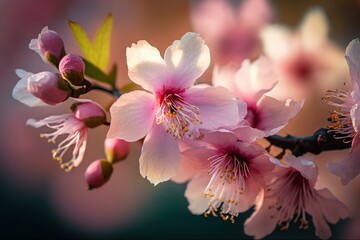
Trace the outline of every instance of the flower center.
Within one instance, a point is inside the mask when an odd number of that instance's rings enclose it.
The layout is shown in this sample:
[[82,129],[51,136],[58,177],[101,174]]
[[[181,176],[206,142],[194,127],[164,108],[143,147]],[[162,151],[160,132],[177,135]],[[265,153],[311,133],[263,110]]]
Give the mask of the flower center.
[[348,91],[335,89],[336,90],[328,90],[323,98],[322,98],[326,103],[336,107],[333,111],[330,112],[331,117],[329,119],[330,123],[327,127],[331,131],[337,133],[337,135],[334,135],[334,138],[339,139],[344,139],[343,142],[351,142],[356,133],[353,127],[351,118],[350,113],[351,109],[355,103],[351,95],[351,90],[349,89]]
[[185,135],[190,138],[196,129],[197,125],[201,125],[202,123],[198,117],[199,113],[199,109],[197,107],[186,102],[183,97],[176,93],[166,94],[163,98],[158,101],[159,105],[157,111],[155,115],[157,124],[164,124],[167,132],[171,134],[176,138],[183,139]]
[[228,154],[220,153],[209,158],[210,164],[210,168],[208,172],[211,176],[211,180],[205,190],[205,197],[211,198],[208,210],[203,214],[206,216],[211,213],[213,216],[217,216],[216,212],[221,209],[220,215],[224,220],[231,219],[229,220],[234,223],[234,219],[239,213],[238,204],[241,195],[245,190],[246,179],[252,176],[248,164],[247,158],[238,154]]
[[286,230],[289,226],[290,222],[294,219],[294,223],[300,221],[299,229],[308,230],[308,222],[306,219],[306,212],[305,207],[306,201],[312,201],[312,197],[314,194],[308,180],[301,175],[301,173],[293,169],[289,170],[286,169],[281,171],[277,179],[273,182],[268,190],[270,192],[269,197],[275,197],[277,202],[273,205],[269,206],[269,209],[276,209],[276,216],[269,216],[272,218],[276,219],[279,226],[281,230]]

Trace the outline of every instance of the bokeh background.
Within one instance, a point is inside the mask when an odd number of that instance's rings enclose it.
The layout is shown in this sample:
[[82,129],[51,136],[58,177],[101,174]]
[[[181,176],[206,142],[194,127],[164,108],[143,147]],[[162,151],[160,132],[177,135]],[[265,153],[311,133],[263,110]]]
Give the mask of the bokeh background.
[[[43,63],[37,54],[28,49],[28,43],[35,38],[44,26],[56,31],[63,37],[67,52],[81,54],[67,24],[67,20],[72,20],[81,24],[93,36],[99,24],[110,11],[115,18],[111,46],[111,61],[118,63],[119,71],[117,82],[118,87],[128,83],[125,53],[126,47],[139,40],[145,39],[162,52],[175,40],[180,38],[185,32],[193,31],[190,19],[190,11],[198,2],[181,0],[125,0],[121,1],[69,0],[58,1],[54,0],[28,0],[22,1],[0,0],[0,76],[0,112],[1,120],[0,131],[0,237],[13,238],[47,237],[54,239],[60,238],[113,239],[195,239],[236,239],[251,238],[243,234],[243,222],[252,211],[240,215],[234,224],[213,217],[193,216],[187,209],[187,202],[183,195],[186,186],[167,182],[154,187],[146,180],[141,177],[138,170],[139,144],[133,142],[131,153],[127,160],[115,165],[114,173],[110,182],[100,189],[88,191],[83,175],[86,168],[91,161],[104,156],[103,147],[101,140],[106,134],[106,126],[90,131],[88,148],[84,161],[81,166],[69,173],[63,172],[51,157],[50,153],[53,146],[38,137],[41,131],[24,125],[28,118],[38,119],[54,114],[60,114],[66,111],[66,107],[44,108],[31,109],[11,98],[11,92],[18,79],[13,70],[20,68],[33,72],[56,69]],[[328,16],[330,27],[330,38],[343,50],[352,39],[359,37],[360,9],[360,1],[300,1],[272,0],[270,2],[276,14],[273,22],[285,24],[292,28],[296,28],[305,12],[313,6],[322,6]],[[342,186],[339,180],[328,173],[325,168],[326,162],[338,160],[345,156],[346,151],[324,153],[316,157],[320,170],[319,187],[328,187],[336,196],[347,204],[352,214],[352,219],[339,222],[336,226],[332,226],[334,239],[353,238],[360,238],[359,222],[360,210],[360,178],[356,179],[346,186]],[[326,124],[327,113],[331,109],[320,100],[321,94],[308,99],[303,109],[283,132],[303,136],[308,135]],[[306,232],[298,230],[296,225],[292,225],[287,232],[275,231],[269,238],[299,239],[314,238],[314,231],[312,227]],[[112,99],[101,93],[88,95],[105,105],[109,105]],[[210,82],[211,67],[201,79]]]

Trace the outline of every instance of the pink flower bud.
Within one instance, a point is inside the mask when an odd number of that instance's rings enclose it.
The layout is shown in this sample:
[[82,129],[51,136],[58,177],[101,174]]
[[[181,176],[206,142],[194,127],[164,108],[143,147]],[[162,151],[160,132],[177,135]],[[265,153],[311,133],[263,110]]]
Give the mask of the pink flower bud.
[[84,83],[84,79],[85,65],[81,57],[77,55],[72,54],[68,54],[62,58],[59,64],[59,70],[63,78],[67,79],[70,83],[76,86],[82,86]]
[[29,48],[35,51],[40,55],[44,62],[48,61],[57,66],[58,66],[59,63],[61,59],[65,54],[64,43],[61,37],[57,33],[53,31],[48,29],[48,27],[44,27],[39,35],[37,39],[32,39],[29,45]]
[[73,110],[75,118],[84,122],[85,125],[89,128],[94,128],[103,124],[106,120],[106,114],[102,107],[96,103],[91,101],[82,101],[84,102],[80,102],[74,103],[71,107],[72,111]]
[[87,168],[85,172],[85,179],[88,185],[89,189],[90,190],[94,188],[99,188],[109,180],[111,176],[113,171],[113,167],[110,163],[103,159],[99,159],[91,163]]
[[40,99],[47,104],[54,105],[64,101],[69,97],[71,90],[67,82],[63,79],[57,75],[51,72],[46,71],[35,74],[31,75],[27,80],[27,89],[31,94]]
[[107,161],[113,164],[126,158],[130,150],[130,144],[127,142],[123,140],[114,138],[106,138],[104,144],[105,148],[105,152]]

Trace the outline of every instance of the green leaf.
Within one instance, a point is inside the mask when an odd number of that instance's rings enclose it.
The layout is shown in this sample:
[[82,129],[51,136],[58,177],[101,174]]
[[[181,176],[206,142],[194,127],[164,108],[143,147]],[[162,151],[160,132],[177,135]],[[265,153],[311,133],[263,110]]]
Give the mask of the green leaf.
[[95,66],[104,72],[105,72],[109,62],[110,52],[110,42],[113,25],[113,18],[110,13],[99,28],[95,36],[94,41],[90,40],[86,32],[78,23],[69,20],[69,26],[73,33],[75,38],[77,41],[87,60]]
[[117,66],[118,65],[114,64],[112,69],[109,75],[108,76],[109,84],[113,87],[115,88],[116,86],[115,87],[117,72]]
[[85,75],[86,75],[92,78],[105,83],[111,84],[110,82],[110,78],[100,69],[96,66],[87,60],[83,58],[83,60],[85,64]]

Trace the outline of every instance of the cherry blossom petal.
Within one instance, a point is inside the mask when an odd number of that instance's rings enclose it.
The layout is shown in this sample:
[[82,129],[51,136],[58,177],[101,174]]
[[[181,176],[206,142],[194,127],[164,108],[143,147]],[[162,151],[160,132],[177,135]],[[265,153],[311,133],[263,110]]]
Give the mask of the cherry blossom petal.
[[257,127],[259,129],[264,131],[266,136],[275,134],[285,126],[286,126],[290,119],[292,119],[300,110],[303,105],[303,101],[299,102],[296,102],[290,99],[286,101],[280,101],[276,99],[269,96],[265,96],[258,102],[258,109],[261,118]]
[[358,104],[356,104],[351,108],[350,113],[351,118],[353,127],[355,131],[355,132],[359,133],[360,131],[360,108]]
[[247,235],[254,236],[255,239],[260,239],[273,232],[276,228],[277,224],[275,220],[270,218],[271,215],[270,206],[273,206],[277,200],[274,198],[264,198],[264,191],[261,191],[258,197],[259,200],[256,205],[255,210],[251,216],[245,221],[244,227],[244,231]]
[[178,173],[171,179],[177,183],[181,183],[186,181],[194,177],[198,174],[207,171],[209,167],[209,164],[208,159],[212,156],[216,155],[218,152],[217,150],[209,149],[202,147],[203,148],[198,148],[190,149],[186,151],[181,154],[181,158],[180,167]]
[[15,73],[16,72],[17,76],[21,78],[15,86],[12,92],[12,97],[26,105],[30,107],[46,106],[50,106],[41,100],[30,93],[27,88],[28,82],[28,78],[33,75],[33,73],[24,71],[25,70],[20,69],[16,69]]
[[[245,184],[245,190],[242,194],[239,202],[238,203],[238,208],[239,212],[244,212],[251,208],[255,203],[255,201],[259,193],[261,192],[262,188],[258,185],[256,181],[258,181],[259,179],[254,180],[252,179],[248,180],[247,180]],[[261,175],[257,175],[256,177],[261,177]]]
[[346,55],[345,57],[347,61],[349,68],[352,83],[353,89],[357,92],[359,92],[360,90],[360,43],[359,39],[353,39],[349,44],[346,49]]
[[213,70],[212,80],[213,86],[220,86],[224,87],[233,93],[237,96],[241,96],[241,91],[239,91],[235,82],[235,73],[236,73],[235,69],[229,66],[225,66],[221,67],[219,65],[215,65],[214,69]]
[[112,119],[111,120],[111,124],[108,132],[107,137],[112,138],[119,138],[129,142],[132,142],[143,138],[150,129],[154,121],[155,115],[155,100],[153,95],[149,93],[142,91],[134,91],[129,93],[124,94],[111,106],[110,111]]
[[216,149],[225,149],[229,146],[231,146],[235,144],[238,140],[238,139],[235,134],[234,135],[231,131],[225,130],[221,130],[213,132],[212,132],[205,135],[203,141],[211,145]]
[[139,161],[140,161],[140,172],[143,177],[148,179],[152,183],[156,185],[161,182],[168,180],[172,177],[176,175],[180,165],[180,153],[178,145],[176,139],[171,135],[167,133],[162,125],[157,125],[155,122],[146,137],[143,144],[142,151]]
[[185,196],[187,199],[189,203],[188,209],[194,214],[195,214],[199,215],[204,213],[208,208],[209,199],[205,197],[204,192],[210,180],[210,175],[206,174],[203,174],[199,176],[192,179],[191,180],[188,184],[185,192]]
[[[253,28],[259,28],[263,25],[271,20],[273,14],[272,11],[270,4],[267,0],[244,0],[241,5],[238,9],[238,23],[245,23]],[[255,12],[258,14],[253,14]]]
[[264,132],[258,129],[254,128],[253,128],[247,124],[246,123],[246,119],[243,124],[233,130],[234,134],[241,140],[247,142],[252,142],[256,140],[257,138],[261,138],[265,137],[265,136]]
[[225,1],[218,1],[209,0],[205,1],[197,1],[191,12],[191,18],[194,29],[202,35],[208,43],[216,44],[218,38],[222,33],[226,27],[233,23],[235,19],[235,15],[233,10],[229,4]]
[[302,176],[310,181],[313,185],[314,187],[317,178],[318,172],[318,170],[314,162],[313,158],[301,156],[300,157],[296,157],[292,155],[290,155],[285,157],[285,158],[290,165],[301,173]]
[[353,150],[351,154],[350,154],[344,159],[338,162],[334,162],[334,163],[330,162],[327,166],[330,172],[337,176],[341,178],[341,181],[343,185],[347,184],[347,183],[358,175],[359,175],[360,171],[360,163],[359,159],[360,151],[360,144],[358,144]]
[[208,67],[210,63],[210,53],[209,49],[207,45],[205,45],[204,41],[197,33],[188,32],[179,40],[174,41],[174,43],[169,47],[166,50],[164,58],[166,62],[167,67],[171,69],[172,74],[170,79],[167,80],[168,87],[175,88],[187,88],[193,84],[196,80],[199,77],[203,74]]
[[222,87],[210,87],[206,88],[194,88],[188,89],[184,95],[184,99],[191,104],[199,108],[199,118],[202,122],[201,128],[208,129],[215,129],[220,127],[231,126],[235,126],[239,121],[238,107],[232,95],[229,91]]
[[278,60],[282,58],[287,55],[290,48],[291,42],[291,33],[289,29],[280,25],[270,25],[272,26],[265,27],[260,33],[260,38],[262,39],[263,45],[264,53],[272,59],[274,60]]
[[316,51],[320,47],[327,41],[328,29],[329,31],[328,21],[325,13],[323,9],[319,7],[316,7],[309,10],[306,14],[302,21],[300,28],[300,32],[304,46],[308,49]]
[[[316,191],[319,195],[319,202],[322,204],[319,204],[322,211],[321,211],[327,221],[333,224],[337,223],[340,219],[344,219],[348,217],[349,215],[349,211],[347,207],[340,201],[336,199],[334,195],[327,189],[323,189]],[[337,209],[334,212],[333,209]]]
[[131,80],[137,84],[141,85],[144,89],[153,92],[162,87],[164,81],[167,81],[165,71],[166,67],[165,62],[161,56],[159,51],[154,47],[150,45],[147,41],[141,40],[126,49],[127,62],[128,68],[128,73]]
[[270,91],[276,85],[278,78],[273,70],[272,63],[268,58],[262,56],[251,64],[249,60],[244,60],[242,64],[240,69],[236,73],[235,78],[237,89],[238,97],[242,98],[246,102],[249,104],[255,104],[265,93]]

